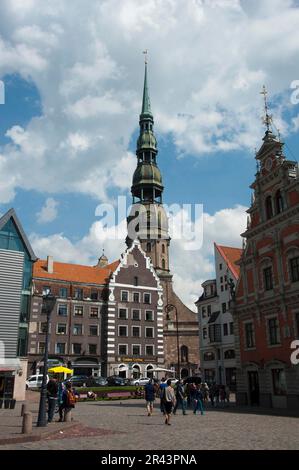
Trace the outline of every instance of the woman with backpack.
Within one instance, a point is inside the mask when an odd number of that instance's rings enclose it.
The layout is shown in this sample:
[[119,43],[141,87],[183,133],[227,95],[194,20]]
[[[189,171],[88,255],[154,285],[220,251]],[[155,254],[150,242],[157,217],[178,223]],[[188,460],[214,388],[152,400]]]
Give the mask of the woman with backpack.
[[62,396],[62,400],[64,412],[64,421],[69,421],[71,418],[71,411],[75,406],[76,400],[74,392],[73,394],[72,386],[70,382],[68,382],[67,381],[65,390],[63,392]]

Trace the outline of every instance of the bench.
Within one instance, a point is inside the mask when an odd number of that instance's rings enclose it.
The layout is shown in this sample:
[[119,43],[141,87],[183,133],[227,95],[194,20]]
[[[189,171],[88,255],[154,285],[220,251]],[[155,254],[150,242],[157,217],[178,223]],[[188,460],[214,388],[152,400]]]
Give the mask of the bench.
[[112,391],[114,392],[109,392],[106,394],[107,398],[111,399],[114,398],[131,398],[132,396],[131,392],[121,391]]

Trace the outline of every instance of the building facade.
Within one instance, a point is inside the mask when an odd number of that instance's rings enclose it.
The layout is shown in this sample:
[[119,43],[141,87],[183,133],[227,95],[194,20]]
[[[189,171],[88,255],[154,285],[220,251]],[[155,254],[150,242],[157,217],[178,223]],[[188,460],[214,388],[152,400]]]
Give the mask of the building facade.
[[27,374],[27,343],[31,298],[32,276],[32,266],[36,259],[33,251],[14,210],[10,209],[0,220],[0,399],[11,398],[18,400],[25,400],[25,382]]
[[252,186],[253,195],[248,218],[247,230],[242,234],[245,240],[245,249],[240,262],[241,275],[237,286],[235,300],[233,304],[234,320],[238,334],[236,338],[237,366],[237,403],[299,409],[299,366],[291,363],[292,341],[299,338],[299,196],[298,163],[284,158],[283,145],[269,129],[269,118],[267,114],[267,128],[261,148],[256,154],[257,172]]
[[215,243],[214,248],[216,279],[205,281],[202,285],[203,289],[203,293],[196,303],[198,311],[199,326],[199,330],[201,334],[200,343],[200,360],[202,376],[206,382],[214,382],[221,384],[228,385],[233,392],[236,388],[236,360],[234,330],[234,326],[232,314],[230,310],[230,304],[232,288],[235,286],[239,277],[239,267],[236,263],[240,258],[242,251],[237,248],[222,246]]

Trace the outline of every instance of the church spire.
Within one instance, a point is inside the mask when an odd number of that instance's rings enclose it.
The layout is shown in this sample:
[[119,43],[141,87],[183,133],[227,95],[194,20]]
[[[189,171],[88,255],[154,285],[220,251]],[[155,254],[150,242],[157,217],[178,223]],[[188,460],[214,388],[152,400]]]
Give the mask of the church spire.
[[142,117],[152,117],[152,115],[150,103],[149,91],[148,87],[147,70],[147,51],[148,50],[144,51],[145,57],[145,67],[144,84],[143,95],[142,108],[141,112],[140,119],[142,119]]

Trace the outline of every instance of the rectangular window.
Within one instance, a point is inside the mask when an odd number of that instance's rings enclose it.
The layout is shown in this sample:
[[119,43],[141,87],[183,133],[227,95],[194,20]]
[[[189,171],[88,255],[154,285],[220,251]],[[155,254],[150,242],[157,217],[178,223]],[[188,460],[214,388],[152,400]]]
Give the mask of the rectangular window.
[[38,353],[40,354],[44,354],[45,352],[45,342],[39,342],[38,345]]
[[223,277],[221,275],[220,279],[220,283],[223,283]]
[[96,291],[91,291],[91,300],[95,301],[98,300],[98,292]]
[[272,375],[273,391],[274,395],[281,396],[285,396],[287,393],[286,383],[285,372],[283,369],[272,369]]
[[154,354],[154,346],[152,345],[146,345],[145,348],[145,354],[148,356],[153,356]]
[[133,294],[133,302],[136,303],[140,303],[140,294],[135,292]]
[[148,321],[154,321],[154,312],[150,310],[146,310],[145,313],[145,320]]
[[55,348],[55,354],[65,354],[65,343],[56,343]]
[[90,325],[89,328],[89,335],[92,336],[98,336],[98,326],[96,325]]
[[47,322],[42,322],[40,323],[39,332],[41,334],[46,334],[47,332]]
[[146,327],[145,330],[145,337],[148,338],[153,338],[154,336],[154,328],[150,327]]
[[230,331],[230,335],[233,335],[234,333],[234,323],[232,322],[229,323]]
[[75,316],[79,316],[82,317],[83,315],[83,306],[75,306],[74,309],[74,314]]
[[203,328],[202,332],[203,338],[203,339],[207,339],[207,328]]
[[132,336],[135,337],[140,337],[140,327],[134,326],[132,328]]
[[207,312],[209,318],[211,314],[211,305],[208,305],[207,308]]
[[82,335],[83,333],[83,329],[82,324],[74,324],[73,329],[73,335]]
[[227,309],[226,308],[226,303],[222,303],[222,313],[226,313]]
[[263,270],[264,274],[264,280],[265,290],[271,290],[273,289],[273,285],[272,268],[270,267],[268,267]]
[[90,315],[89,313],[90,318],[98,318],[99,314],[99,312],[98,307],[90,307]]
[[128,302],[129,296],[129,292],[127,291],[121,291],[121,301],[124,302]]
[[220,263],[219,266],[219,270],[222,270],[222,263]]
[[81,355],[81,353],[82,345],[79,343],[73,343],[73,354],[80,355]]
[[246,348],[254,348],[255,346],[254,327],[253,323],[246,323],[245,326],[245,340]]
[[144,303],[146,304],[150,304],[151,302],[151,294],[149,293],[144,293]]
[[141,319],[141,315],[140,310],[136,309],[133,309],[132,312],[132,319],[135,321],[139,321]]
[[60,288],[59,293],[59,297],[62,298],[67,298],[68,294],[68,289],[64,287],[62,288]]
[[221,292],[225,291],[224,290],[224,288],[222,284],[221,286]]
[[295,258],[290,259],[290,263],[291,279],[292,282],[296,282],[299,281],[299,257],[295,257]]
[[118,354],[121,355],[125,355],[123,356],[127,355],[127,350],[128,346],[126,345],[120,345],[122,344],[118,345]]
[[67,316],[67,304],[59,304],[58,307],[58,315],[61,316]]
[[134,278],[134,285],[137,286],[138,286],[138,278],[136,275]]
[[97,353],[97,345],[95,344],[89,344],[88,347],[90,356],[91,355],[96,355]]
[[119,330],[118,335],[121,337],[127,337],[128,335],[127,330],[127,326],[119,326]]
[[118,318],[121,319],[126,320],[128,318],[127,313],[127,309],[121,308],[120,307],[118,314]]
[[205,318],[206,316],[206,307],[202,307],[202,318]]
[[279,327],[278,320],[276,317],[268,320],[268,324],[269,340],[270,345],[275,345],[280,343],[279,332]]
[[57,336],[58,335],[66,335],[67,331],[67,325],[63,323],[64,324],[58,323],[56,329]]
[[83,289],[81,288],[75,288],[74,294],[74,298],[78,300],[82,300],[83,298]]
[[228,324],[226,323],[224,324],[223,325],[223,335],[226,336],[228,335]]
[[139,345],[132,345],[132,352],[133,356],[140,356],[141,354],[141,346]]

